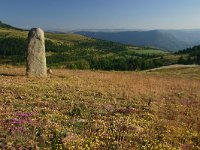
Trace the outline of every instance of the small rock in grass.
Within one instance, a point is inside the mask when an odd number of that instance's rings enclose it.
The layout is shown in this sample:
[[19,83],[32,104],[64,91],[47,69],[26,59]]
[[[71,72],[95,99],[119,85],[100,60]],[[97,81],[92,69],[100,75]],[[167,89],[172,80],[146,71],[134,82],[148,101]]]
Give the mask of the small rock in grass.
[[50,69],[48,69],[47,72],[49,74],[53,74],[53,71]]

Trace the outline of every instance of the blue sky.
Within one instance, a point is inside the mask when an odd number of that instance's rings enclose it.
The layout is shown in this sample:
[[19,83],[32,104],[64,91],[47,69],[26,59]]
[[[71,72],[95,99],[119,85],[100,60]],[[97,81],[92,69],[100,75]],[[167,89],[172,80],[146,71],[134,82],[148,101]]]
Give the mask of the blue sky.
[[200,0],[1,0],[0,5],[0,20],[6,23],[19,27],[30,27],[41,27],[45,29],[62,29],[66,30],[81,29],[145,29],[195,29],[200,29]]

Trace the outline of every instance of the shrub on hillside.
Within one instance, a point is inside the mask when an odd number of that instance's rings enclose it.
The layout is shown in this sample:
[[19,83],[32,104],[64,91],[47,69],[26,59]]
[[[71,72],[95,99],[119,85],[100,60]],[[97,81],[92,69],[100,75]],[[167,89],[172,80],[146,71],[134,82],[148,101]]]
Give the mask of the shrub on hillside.
[[90,65],[88,61],[84,59],[81,60],[67,63],[66,68],[71,69],[81,69],[85,70],[86,69],[90,69]]

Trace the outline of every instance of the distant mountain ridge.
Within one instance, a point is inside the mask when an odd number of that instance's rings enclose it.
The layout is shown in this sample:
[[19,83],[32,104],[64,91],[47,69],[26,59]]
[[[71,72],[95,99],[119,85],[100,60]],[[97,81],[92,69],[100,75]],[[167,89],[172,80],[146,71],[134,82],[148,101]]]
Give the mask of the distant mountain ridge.
[[88,31],[76,32],[77,33],[86,36],[99,39],[108,40],[121,43],[140,46],[154,47],[172,51],[176,51],[184,49],[200,44],[200,30],[152,30],[150,31],[132,31],[112,32],[86,32]]

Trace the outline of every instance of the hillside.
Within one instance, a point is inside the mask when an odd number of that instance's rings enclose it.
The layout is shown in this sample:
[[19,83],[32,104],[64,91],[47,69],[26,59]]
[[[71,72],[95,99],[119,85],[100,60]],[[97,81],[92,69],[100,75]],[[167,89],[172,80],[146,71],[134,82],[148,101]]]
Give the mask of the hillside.
[[200,149],[200,122],[198,118],[200,115],[200,90],[200,80],[199,67],[195,68],[197,72],[190,70],[180,69],[168,71],[168,74],[156,72],[143,73],[139,72],[114,72],[69,70],[63,69],[53,69],[53,74],[46,79],[27,78],[25,75],[25,68],[6,65],[7,66],[0,66],[0,117],[1,124],[0,129],[0,149],[9,149],[13,147],[20,149],[99,149],[183,149],[186,147],[192,149]]
[[[47,63],[49,67],[58,68],[83,69],[109,70],[142,70],[161,66],[171,64],[171,62],[167,59],[160,59],[166,56],[171,55],[169,52],[154,48],[143,47],[133,46],[112,42],[86,37],[78,34],[59,34],[47,32],[45,34],[46,40]],[[28,31],[19,30],[15,30],[14,27],[10,27],[7,25],[8,28],[0,28],[0,64],[25,65],[25,57],[27,41],[26,40]],[[178,58],[175,62],[177,63]]]
[[196,79],[200,79],[200,66],[198,65],[172,65],[170,66],[162,67],[148,70],[143,72],[146,72],[148,74],[161,76],[161,75],[165,77],[173,77],[177,78],[175,77],[183,78]]
[[[105,70],[143,70],[155,68],[170,65],[177,64],[192,64],[194,63],[199,64],[199,58],[196,53],[192,55],[188,53],[182,53],[181,51],[175,54],[171,53],[167,51],[155,48],[145,47],[141,47],[123,44],[88,37],[78,34],[74,34],[70,33],[66,34],[62,34],[46,32],[45,35],[46,39],[45,43],[46,49],[47,63],[48,67],[55,68],[82,69]],[[27,38],[28,31],[20,30],[16,29],[9,25],[4,24],[5,28],[0,26],[0,64],[8,64],[20,66],[25,65]]]
[[123,43],[125,44],[141,46],[155,47],[166,50],[172,51],[176,51],[200,44],[200,31],[198,30],[153,30],[151,31],[132,31],[112,32],[75,32],[77,33],[86,36],[100,39]]
[[0,21],[0,28],[9,29],[22,30],[22,29],[17,28],[10,25],[4,23]]

